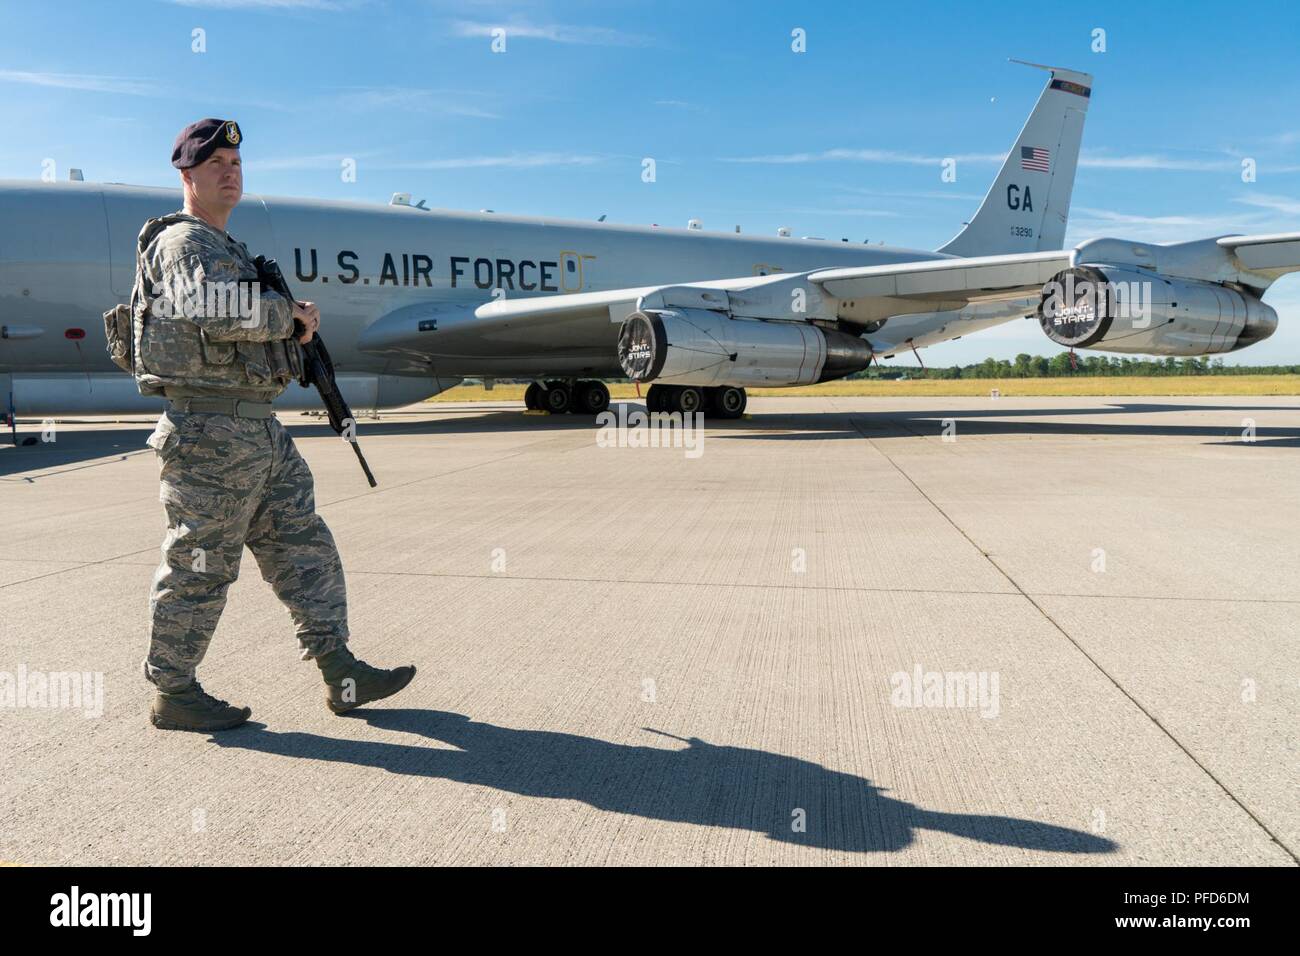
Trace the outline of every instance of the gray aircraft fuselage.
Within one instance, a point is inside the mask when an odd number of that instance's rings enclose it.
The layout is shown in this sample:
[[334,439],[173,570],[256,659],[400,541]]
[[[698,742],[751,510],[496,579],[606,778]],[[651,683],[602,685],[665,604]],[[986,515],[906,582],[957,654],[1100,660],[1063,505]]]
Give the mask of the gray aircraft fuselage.
[[[363,407],[403,404],[433,394],[470,376],[526,378],[622,376],[615,352],[618,324],[605,318],[557,325],[517,323],[505,334],[477,335],[472,310],[497,295],[509,298],[587,292],[836,267],[943,258],[942,253],[851,243],[423,209],[410,206],[267,198],[247,194],[232,215],[227,230],[252,251],[276,258],[298,298],[317,302],[322,312],[322,331],[341,374],[380,383],[353,401]],[[2,181],[0,195],[0,375],[43,381],[46,392],[65,375],[100,383],[99,406],[131,380],[112,365],[105,352],[102,313],[116,303],[128,301],[134,276],[135,240],[144,221],[181,207],[180,190],[108,184]],[[433,319],[415,347],[366,346],[366,331],[393,312],[427,306]],[[908,318],[912,344],[923,344],[954,317],[953,313]],[[945,338],[1006,318],[990,314]],[[21,408],[51,403],[47,395]]]
[[[406,358],[369,354],[356,347],[362,331],[384,315],[419,302],[470,308],[491,300],[495,288],[511,299],[832,267],[939,258],[936,253],[848,243],[620,225],[359,203],[267,198],[247,194],[230,218],[229,231],[254,253],[276,257],[298,298],[316,301],[335,362],[350,371],[426,373],[455,377],[486,375],[537,376],[577,372],[567,345],[543,334],[512,355],[455,338],[446,348],[435,332],[427,342],[431,362],[417,369]],[[84,183],[41,183],[0,181],[0,325],[39,326],[43,334],[0,344],[0,369],[112,371],[101,333],[101,312],[129,297],[135,269],[135,239],[144,221],[181,207],[180,190]],[[578,364],[595,375],[621,376],[614,350],[617,325],[570,331],[591,356]],[[84,339],[65,339],[65,329],[85,329]]]
[[[617,354],[618,330],[638,297],[632,290],[833,268],[875,266],[942,258],[1017,254],[1062,248],[1092,77],[1077,71],[1028,63],[1051,74],[979,207],[964,228],[938,252],[853,243],[425,209],[403,205],[245,197],[230,219],[229,231],[253,252],[277,259],[296,296],[321,306],[321,330],[340,371],[340,388],[356,408],[392,407],[427,398],[467,377],[561,379],[623,377]],[[137,410],[158,405],[138,397],[132,380],[110,363],[104,348],[102,313],[131,294],[137,236],[144,221],[180,208],[181,191],[114,184],[0,181],[0,401],[11,395],[19,414]],[[862,331],[873,355],[883,357],[962,336],[1033,311],[1035,297],[1012,301],[979,300],[957,310],[880,316]],[[603,311],[582,298],[555,310],[475,310],[490,300],[630,290]],[[317,406],[316,398],[295,385],[276,401],[282,408]]]

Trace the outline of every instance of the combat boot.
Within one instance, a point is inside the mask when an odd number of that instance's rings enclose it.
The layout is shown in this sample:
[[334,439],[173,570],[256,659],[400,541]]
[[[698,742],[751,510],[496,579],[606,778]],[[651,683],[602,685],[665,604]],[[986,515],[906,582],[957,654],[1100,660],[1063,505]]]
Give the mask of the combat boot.
[[356,658],[346,645],[315,659],[327,685],[326,704],[333,713],[340,714],[367,703],[391,696],[405,687],[414,676],[417,668],[411,665],[386,670],[374,667]]
[[245,723],[251,715],[251,707],[234,707],[223,700],[216,699],[204,691],[196,679],[184,690],[173,692],[159,691],[152,706],[151,723],[161,729],[209,732],[230,729]]

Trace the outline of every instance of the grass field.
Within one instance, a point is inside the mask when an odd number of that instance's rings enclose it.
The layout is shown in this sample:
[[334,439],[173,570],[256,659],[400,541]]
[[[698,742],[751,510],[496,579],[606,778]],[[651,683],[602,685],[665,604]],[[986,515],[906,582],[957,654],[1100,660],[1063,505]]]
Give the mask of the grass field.
[[[987,396],[994,387],[1005,397],[1074,396],[1233,396],[1300,395],[1300,375],[1261,375],[1215,376],[1193,376],[1029,378],[998,380],[992,379],[880,381],[864,380],[838,381],[803,387],[780,389],[762,388],[749,390],[750,396],[809,396],[956,397]],[[525,385],[498,384],[490,393],[480,385],[463,385],[435,396],[430,402],[522,401]],[[615,400],[636,398],[636,390],[632,384],[617,383],[608,386]]]

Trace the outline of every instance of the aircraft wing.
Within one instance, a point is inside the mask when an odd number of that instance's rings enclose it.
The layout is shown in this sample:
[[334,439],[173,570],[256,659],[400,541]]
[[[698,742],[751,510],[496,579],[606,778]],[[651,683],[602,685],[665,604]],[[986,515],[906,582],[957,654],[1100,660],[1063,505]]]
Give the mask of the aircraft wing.
[[[842,319],[866,323],[894,315],[956,309],[973,302],[991,302],[1037,295],[1044,284],[1072,263],[1072,250],[967,258],[948,257],[883,265],[817,270],[809,272],[745,277],[523,299],[499,300],[479,306],[474,313],[478,327],[514,325],[560,325],[576,320],[604,318],[616,324],[638,309],[685,307],[708,309],[742,317],[777,319]],[[801,287],[809,304],[800,316],[791,315],[792,294]]]
[[1284,274],[1300,270],[1300,233],[1275,234],[1219,237],[1217,244],[1231,252],[1245,269],[1276,279]]
[[895,315],[959,309],[970,303],[1003,301],[1038,294],[1047,282],[1073,263],[1073,250],[1056,250],[1021,254],[934,260],[856,268],[839,268],[808,273],[808,279],[839,304],[836,317],[858,321],[873,321]]

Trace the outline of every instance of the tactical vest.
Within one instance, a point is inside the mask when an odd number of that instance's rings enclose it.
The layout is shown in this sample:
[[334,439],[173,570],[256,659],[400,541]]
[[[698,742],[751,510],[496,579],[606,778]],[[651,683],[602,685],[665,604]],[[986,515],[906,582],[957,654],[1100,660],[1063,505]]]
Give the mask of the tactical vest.
[[[122,369],[134,375],[141,395],[161,395],[168,386],[238,391],[260,390],[277,395],[292,381],[301,377],[303,365],[300,345],[293,337],[266,342],[246,341],[213,341],[198,324],[179,314],[156,314],[152,307],[157,298],[146,268],[146,251],[165,229],[178,223],[198,221],[186,214],[172,214],[147,221],[137,239],[136,269],[130,304],[119,304],[104,314],[107,347],[110,358]],[[235,257],[251,271],[239,277],[241,282],[254,282],[258,279],[245,250]]]

